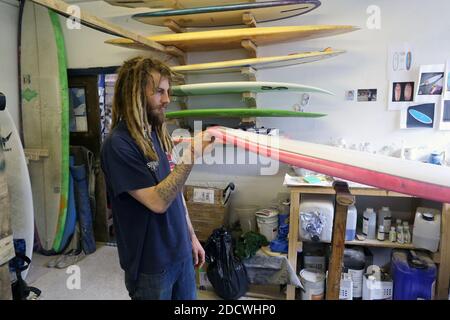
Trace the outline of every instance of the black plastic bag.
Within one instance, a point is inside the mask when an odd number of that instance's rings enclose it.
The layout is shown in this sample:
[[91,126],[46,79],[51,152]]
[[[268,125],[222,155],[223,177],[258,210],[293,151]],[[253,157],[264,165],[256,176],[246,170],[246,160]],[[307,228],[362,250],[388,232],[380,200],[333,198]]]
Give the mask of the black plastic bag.
[[238,299],[247,292],[249,284],[245,267],[238,258],[233,255],[232,238],[225,228],[214,229],[212,234],[208,239],[205,246],[206,260],[208,264],[207,272],[207,276],[217,294],[222,298],[228,300]]

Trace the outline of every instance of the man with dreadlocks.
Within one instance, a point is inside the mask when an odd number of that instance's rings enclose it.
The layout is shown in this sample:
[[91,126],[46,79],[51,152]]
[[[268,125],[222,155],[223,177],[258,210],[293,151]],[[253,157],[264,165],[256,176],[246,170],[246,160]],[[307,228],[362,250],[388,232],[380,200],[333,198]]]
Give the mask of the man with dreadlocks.
[[172,171],[168,159],[174,146],[165,124],[165,110],[170,102],[169,91],[174,76],[169,67],[158,61],[148,58],[138,57],[126,61],[119,70],[114,93],[111,131],[102,147],[101,160],[112,210],[120,263],[125,272],[125,283],[131,299],[196,299],[196,293],[194,265],[201,266],[205,259],[205,253],[192,228],[181,191],[192,169],[193,159],[201,155],[204,149],[212,143],[212,139],[201,133],[194,138],[201,142],[201,148],[193,148],[183,153],[182,158]]

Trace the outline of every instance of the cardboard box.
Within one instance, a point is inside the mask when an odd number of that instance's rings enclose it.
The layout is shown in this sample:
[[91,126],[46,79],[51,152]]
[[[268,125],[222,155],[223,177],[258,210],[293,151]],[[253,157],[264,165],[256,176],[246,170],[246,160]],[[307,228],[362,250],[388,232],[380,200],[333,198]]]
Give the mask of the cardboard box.
[[186,185],[185,187],[184,194],[190,219],[197,237],[201,241],[206,241],[213,231],[213,230],[221,227],[226,223],[226,219],[229,213],[229,200],[231,192],[231,188],[222,188]]

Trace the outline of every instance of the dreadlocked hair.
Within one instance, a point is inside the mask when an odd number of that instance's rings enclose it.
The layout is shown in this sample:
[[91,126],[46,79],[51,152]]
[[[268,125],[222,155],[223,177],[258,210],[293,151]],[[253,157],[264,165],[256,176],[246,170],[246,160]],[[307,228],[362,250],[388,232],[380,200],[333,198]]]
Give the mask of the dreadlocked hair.
[[[150,73],[152,70],[160,73],[162,77],[166,77],[170,83],[179,76],[171,71],[169,67],[160,61],[139,56],[128,60],[119,68],[117,80],[115,84],[115,89],[112,106],[112,117],[111,130],[115,128],[122,119],[126,123],[129,133],[146,157],[153,161],[159,160],[152,143],[149,143],[149,139],[152,128],[148,120],[147,110],[146,87],[149,81],[154,81]],[[165,152],[171,152],[173,148],[173,142],[165,124],[163,124],[153,129],[155,129]],[[157,84],[152,83],[154,90]]]

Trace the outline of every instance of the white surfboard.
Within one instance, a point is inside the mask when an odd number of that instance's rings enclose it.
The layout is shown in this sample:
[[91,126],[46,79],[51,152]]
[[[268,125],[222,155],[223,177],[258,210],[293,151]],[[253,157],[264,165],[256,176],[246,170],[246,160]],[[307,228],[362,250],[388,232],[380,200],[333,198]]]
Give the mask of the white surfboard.
[[276,82],[255,82],[236,81],[232,82],[222,82],[206,83],[190,84],[174,86],[171,88],[173,96],[186,96],[203,95],[228,94],[250,92],[260,93],[267,92],[311,92],[328,94],[333,95],[333,93],[323,89],[315,87],[292,83]]
[[204,63],[185,65],[175,66],[171,67],[172,71],[183,74],[224,73],[235,72],[240,71],[244,68],[248,67],[257,70],[262,70],[266,69],[287,67],[324,60],[325,59],[334,57],[345,52],[341,50],[334,50],[330,48],[327,48],[322,51],[307,52],[303,52],[280,56],[275,56],[243,59]]
[[[34,239],[34,217],[32,193],[30,179],[22,144],[12,118],[7,109],[0,111],[0,130],[6,164],[6,173],[8,189],[10,195],[11,211],[11,225],[14,239],[25,239],[26,245],[26,257],[32,258]],[[29,269],[22,272],[22,278],[26,278]]]

